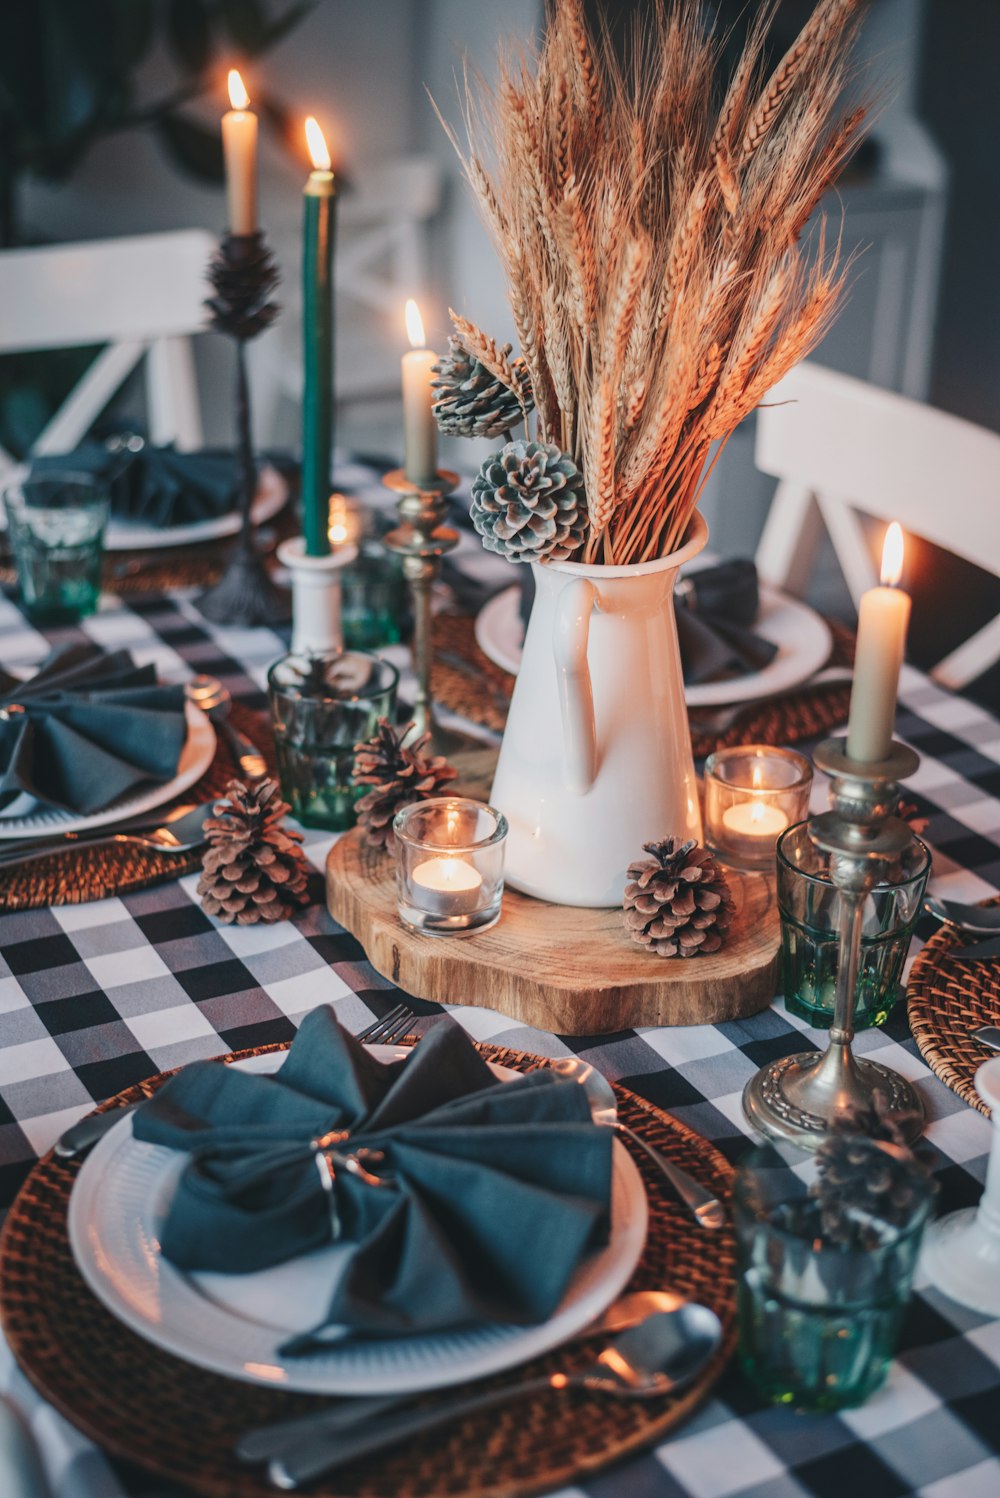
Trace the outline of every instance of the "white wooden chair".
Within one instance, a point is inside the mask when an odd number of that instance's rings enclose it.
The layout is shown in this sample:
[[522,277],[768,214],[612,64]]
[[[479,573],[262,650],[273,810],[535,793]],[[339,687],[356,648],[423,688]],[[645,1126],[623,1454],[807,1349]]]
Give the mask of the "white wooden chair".
[[[193,229],[0,253],[0,353],[106,345],[33,444],[34,454],[64,453],[76,446],[140,361],[144,360],[149,437],[157,445],[173,442],[184,451],[202,446],[202,428],[190,335],[205,328],[206,267],[216,242],[206,230]],[[14,460],[0,447],[0,471]]]
[[[923,404],[808,362],[799,365],[771,392],[757,416],[755,465],[779,481],[755,557],[761,579],[801,595],[808,584],[819,539],[825,526],[854,602],[878,580],[858,511],[884,521],[898,520],[911,533],[1000,577],[1000,435]],[[935,665],[931,674],[951,689],[961,689],[1000,658],[1000,613]]]

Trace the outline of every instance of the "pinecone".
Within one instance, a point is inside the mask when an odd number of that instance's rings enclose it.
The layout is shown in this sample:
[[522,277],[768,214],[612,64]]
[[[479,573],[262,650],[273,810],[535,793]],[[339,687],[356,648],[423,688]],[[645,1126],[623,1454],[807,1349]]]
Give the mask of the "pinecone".
[[280,798],[277,782],[267,778],[247,786],[234,778],[226,787],[226,799],[216,803],[213,816],[204,823],[209,846],[202,860],[203,870],[197,886],[204,911],[227,924],[249,925],[260,921],[273,922],[289,918],[296,906],[309,902],[306,890],[308,866],[301,848],[302,834],[284,830],[279,824],[291,807]]
[[214,294],[204,302],[211,314],[210,324],[213,329],[241,340],[252,338],[269,326],[279,312],[278,305],[267,300],[281,278],[278,269],[262,233],[243,236],[225,235],[209,266],[208,275]]
[[819,1208],[822,1236],[827,1243],[848,1248],[872,1248],[885,1240],[886,1230],[905,1228],[933,1185],[926,1168],[906,1144],[904,1131],[909,1116],[889,1113],[886,1096],[877,1090],[873,1094],[871,1107],[840,1118],[815,1154],[819,1176],[810,1190]]
[[692,957],[717,951],[723,946],[735,913],[728,885],[713,855],[692,840],[681,842],[669,837],[661,842],[643,845],[652,858],[631,863],[624,898],[624,924],[632,938],[662,957]]
[[[434,412],[440,431],[448,435],[494,439],[508,433],[533,407],[530,378],[524,360],[520,358],[513,361],[519,387],[516,391],[499,379],[469,351],[458,337],[450,335],[449,352],[432,367],[437,378],[431,382],[435,393]],[[510,354],[512,345],[508,344],[500,352]]]
[[487,549],[516,562],[567,559],[577,552],[583,541],[588,523],[582,476],[571,458],[554,445],[535,442],[514,441],[487,459],[473,482],[470,511],[473,524]]
[[427,732],[405,746],[404,741],[414,726],[412,722],[399,732],[386,719],[381,717],[372,740],[355,745],[353,780],[355,784],[372,786],[371,790],[356,803],[356,816],[366,841],[372,848],[394,851],[395,843],[392,825],[395,814],[406,805],[441,794],[445,785],[456,777],[457,772],[444,757],[425,755],[422,751],[431,737]]

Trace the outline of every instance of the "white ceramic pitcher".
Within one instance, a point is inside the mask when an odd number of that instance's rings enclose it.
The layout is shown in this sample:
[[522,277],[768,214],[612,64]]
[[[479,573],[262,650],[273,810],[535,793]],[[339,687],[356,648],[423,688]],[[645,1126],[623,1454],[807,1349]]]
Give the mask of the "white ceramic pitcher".
[[490,799],[510,822],[504,879],[517,890],[559,904],[598,907],[620,904],[629,863],[641,856],[643,843],[671,835],[701,839],[701,818],[692,756],[672,595],[678,568],[701,551],[709,538],[705,519],[695,513],[684,546],[666,558],[630,566],[591,566],[569,562],[532,564],[537,588]]

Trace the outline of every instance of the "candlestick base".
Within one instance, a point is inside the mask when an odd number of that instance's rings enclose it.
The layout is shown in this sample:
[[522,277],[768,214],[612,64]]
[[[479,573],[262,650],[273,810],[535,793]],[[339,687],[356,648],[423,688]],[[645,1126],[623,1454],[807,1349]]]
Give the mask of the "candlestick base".
[[351,544],[341,545],[327,555],[314,557],[306,554],[304,538],[296,537],[282,543],[277,549],[278,560],[290,571],[292,584],[291,611],[293,624],[291,652],[297,655],[324,655],[339,652],[343,647],[341,612],[341,571],[357,558],[357,548]]
[[856,762],[847,755],[844,739],[827,739],[814,751],[814,762],[831,776],[831,810],[809,819],[810,840],[830,855],[830,879],[840,894],[840,933],[834,1016],[827,1050],[781,1057],[762,1068],[745,1086],[742,1105],[749,1122],[768,1138],[807,1149],[817,1149],[833,1125],[871,1107],[874,1093],[879,1092],[910,1142],[921,1136],[925,1113],[918,1093],[904,1078],[883,1065],[852,1054],[853,1018],[860,952],[863,904],[868,893],[914,838],[906,825],[893,814],[898,800],[898,780],[915,772],[920,759],[909,747],[894,742],[886,759],[875,763]]
[[386,474],[381,482],[400,497],[396,504],[401,524],[384,538],[385,547],[402,558],[403,573],[411,589],[414,617],[413,657],[417,680],[417,691],[411,714],[418,733],[430,733],[434,752],[450,757],[465,750],[482,747],[482,740],[457,730],[443,728],[436,720],[431,687],[432,653],[431,630],[431,596],[434,582],[440,574],[441,558],[458,544],[458,533],[443,524],[446,514],[446,497],[459,483],[458,475],[447,471],[438,472],[434,478],[418,485],[400,469]]
[[245,627],[280,624],[288,620],[291,613],[291,598],[289,593],[275,584],[268,573],[262,558],[255,550],[238,546],[221,579],[197,598],[197,607],[204,617],[216,623]]

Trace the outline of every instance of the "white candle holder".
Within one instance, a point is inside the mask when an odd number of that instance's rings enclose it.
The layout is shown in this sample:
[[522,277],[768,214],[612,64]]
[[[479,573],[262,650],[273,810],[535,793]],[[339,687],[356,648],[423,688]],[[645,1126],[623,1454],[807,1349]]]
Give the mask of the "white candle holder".
[[291,652],[297,655],[313,656],[333,653],[343,649],[341,611],[341,572],[357,558],[357,548],[350,544],[339,546],[323,557],[306,555],[304,538],[296,537],[283,542],[277,549],[278,560],[290,574],[292,586],[292,629]]
[[503,864],[508,825],[501,813],[482,803],[458,797],[439,797],[411,804],[397,813],[393,823],[397,857],[398,908],[401,921],[410,929],[428,935],[471,934],[491,928],[500,918],[503,889]]
[[773,867],[777,839],[789,826],[807,818],[813,774],[812,766],[805,757],[791,750],[764,745],[751,745],[721,749],[707,758],[704,775],[704,823],[706,844],[726,864],[744,870]]
[[977,1207],[963,1209],[949,1214],[931,1226],[925,1236],[921,1268],[933,1285],[954,1301],[987,1316],[1000,1316],[1000,1056],[981,1065],[975,1076],[975,1087],[980,1097],[992,1110],[993,1134],[984,1192]]

